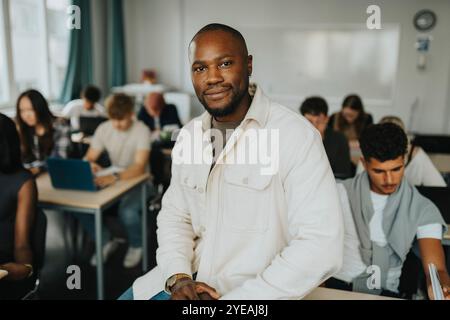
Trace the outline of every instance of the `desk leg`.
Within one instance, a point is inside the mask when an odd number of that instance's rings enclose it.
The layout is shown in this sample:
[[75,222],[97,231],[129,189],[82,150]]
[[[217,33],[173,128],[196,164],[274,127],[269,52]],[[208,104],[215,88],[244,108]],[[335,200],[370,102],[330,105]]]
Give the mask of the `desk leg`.
[[96,247],[97,269],[96,267],[97,273],[97,298],[100,300],[104,300],[104,286],[103,261],[102,246],[103,248],[102,239],[102,212],[99,208],[95,213],[95,225]]
[[142,192],[141,196],[142,206],[142,234],[143,248],[142,267],[144,272],[148,271],[148,247],[147,226],[147,202],[146,183],[142,183]]

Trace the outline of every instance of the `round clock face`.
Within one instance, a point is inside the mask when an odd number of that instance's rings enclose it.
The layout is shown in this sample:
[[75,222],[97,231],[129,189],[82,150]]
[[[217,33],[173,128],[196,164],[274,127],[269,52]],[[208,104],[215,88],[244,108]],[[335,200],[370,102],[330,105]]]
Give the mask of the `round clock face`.
[[418,12],[417,12],[414,18],[414,25],[417,30],[422,31],[428,31],[432,29],[435,26],[436,22],[436,17],[435,13],[429,10],[422,10]]

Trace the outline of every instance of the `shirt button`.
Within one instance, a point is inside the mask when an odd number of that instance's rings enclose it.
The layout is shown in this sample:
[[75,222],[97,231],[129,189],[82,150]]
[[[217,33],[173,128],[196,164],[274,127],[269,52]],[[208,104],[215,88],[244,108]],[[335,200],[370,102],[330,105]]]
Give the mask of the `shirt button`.
[[203,193],[204,191],[205,190],[201,187],[199,187],[198,190],[199,193]]

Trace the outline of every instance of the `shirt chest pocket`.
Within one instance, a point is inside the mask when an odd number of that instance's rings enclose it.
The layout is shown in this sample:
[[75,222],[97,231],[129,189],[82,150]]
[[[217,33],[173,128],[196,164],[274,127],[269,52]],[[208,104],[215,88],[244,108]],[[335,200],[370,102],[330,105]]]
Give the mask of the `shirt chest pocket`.
[[262,175],[257,168],[237,167],[239,168],[226,168],[224,171],[224,180],[222,196],[223,212],[223,225],[233,231],[250,232],[261,233],[266,231],[268,227],[269,215],[271,211],[273,192],[271,184],[272,176],[268,175]]
[[179,195],[184,197],[187,207],[188,211],[190,212],[194,230],[196,230],[206,224],[204,211],[205,207],[205,194],[206,190],[202,186],[193,173],[185,172],[181,173],[179,182],[181,186],[181,190],[183,194]]

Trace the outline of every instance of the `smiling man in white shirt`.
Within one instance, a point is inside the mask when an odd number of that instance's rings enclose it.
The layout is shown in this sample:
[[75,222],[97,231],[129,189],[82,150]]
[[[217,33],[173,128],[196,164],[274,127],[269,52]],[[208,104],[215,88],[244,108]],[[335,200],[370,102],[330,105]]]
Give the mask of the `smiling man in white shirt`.
[[[343,250],[343,231],[341,211],[334,178],[318,132],[302,117],[289,109],[270,101],[258,87],[253,96],[249,94],[249,78],[252,72],[252,56],[248,55],[245,40],[239,32],[225,25],[211,24],[201,29],[194,37],[189,46],[192,82],[197,95],[207,112],[187,124],[180,133],[173,154],[172,181],[164,197],[158,219],[158,236],[157,267],[136,281],[120,299],[299,299],[306,295],[337,271],[341,266]],[[244,155],[250,155],[248,161],[242,161]]]
[[437,268],[445,294],[449,299],[450,279],[446,269],[444,253],[441,242],[446,225],[437,207],[429,200],[423,197],[404,177],[405,168],[404,159],[407,148],[407,137],[400,127],[390,122],[369,127],[363,133],[360,139],[360,144],[363,155],[362,162],[366,170],[354,178],[346,180],[338,186],[344,217],[345,234],[344,239],[344,257],[343,268],[331,279],[327,281],[327,287],[345,289],[373,294],[398,297],[398,290],[403,263],[416,238],[427,281],[429,296],[433,299],[428,264],[433,263]]

